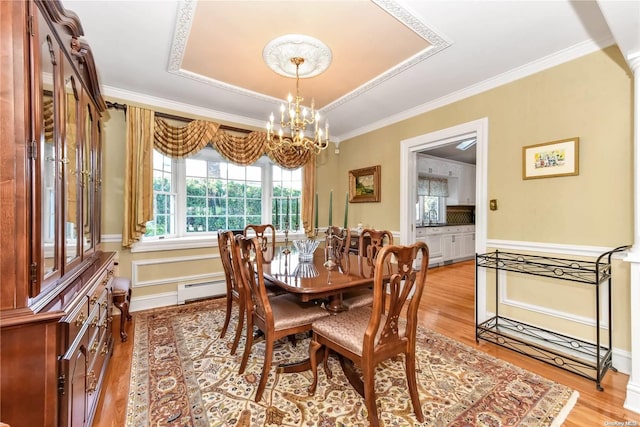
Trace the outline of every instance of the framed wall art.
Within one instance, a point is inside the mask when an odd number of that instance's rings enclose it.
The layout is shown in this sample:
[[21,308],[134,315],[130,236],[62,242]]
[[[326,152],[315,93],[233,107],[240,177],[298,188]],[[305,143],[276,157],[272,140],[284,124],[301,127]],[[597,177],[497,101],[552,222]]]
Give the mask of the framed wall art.
[[533,179],[553,177],[572,176],[579,174],[579,138],[575,137],[568,139],[555,141],[523,147],[522,151],[523,159],[523,179]]
[[380,179],[381,165],[353,170],[349,171],[349,202],[353,203],[362,202],[380,202]]

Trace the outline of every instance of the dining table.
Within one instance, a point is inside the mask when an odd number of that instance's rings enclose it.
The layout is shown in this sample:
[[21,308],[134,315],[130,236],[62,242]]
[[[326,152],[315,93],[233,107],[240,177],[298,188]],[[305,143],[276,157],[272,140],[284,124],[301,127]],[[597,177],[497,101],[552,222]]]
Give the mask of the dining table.
[[374,284],[373,271],[364,258],[352,253],[346,253],[340,257],[329,256],[329,252],[322,245],[314,251],[312,261],[300,261],[300,255],[295,247],[279,247],[271,262],[263,264],[263,275],[267,281],[280,287],[286,291],[299,297],[302,302],[325,300],[325,307],[329,312],[338,313],[346,309],[342,303],[342,292],[360,288],[369,288]]
[[[323,301],[325,308],[330,312],[336,314],[347,309],[342,303],[342,296],[343,292],[360,288],[371,288],[374,282],[373,268],[367,263],[365,258],[347,251],[343,256],[331,256],[331,251],[321,245],[313,252],[313,258],[309,261],[300,261],[300,255],[294,245],[277,248],[276,253],[270,262],[263,264],[263,274],[266,280],[299,297],[302,302]],[[347,360],[340,356],[339,360],[345,375],[357,392],[364,396],[364,390],[362,382],[352,364]],[[301,361],[280,364],[279,371],[286,373],[302,372],[311,369],[310,358]]]

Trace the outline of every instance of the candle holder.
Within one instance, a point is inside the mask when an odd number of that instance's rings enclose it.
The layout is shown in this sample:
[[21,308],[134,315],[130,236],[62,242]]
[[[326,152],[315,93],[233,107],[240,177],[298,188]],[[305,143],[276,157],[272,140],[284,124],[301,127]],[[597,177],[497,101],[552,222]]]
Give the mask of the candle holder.
[[329,226],[328,229],[327,239],[326,254],[326,261],[323,265],[329,269],[335,268],[337,264],[333,260],[333,227]]
[[289,234],[288,224],[285,224],[284,235],[285,233],[285,240],[284,244],[285,246],[283,250],[282,251],[283,254],[287,255],[291,253],[290,248],[289,250],[288,232]]

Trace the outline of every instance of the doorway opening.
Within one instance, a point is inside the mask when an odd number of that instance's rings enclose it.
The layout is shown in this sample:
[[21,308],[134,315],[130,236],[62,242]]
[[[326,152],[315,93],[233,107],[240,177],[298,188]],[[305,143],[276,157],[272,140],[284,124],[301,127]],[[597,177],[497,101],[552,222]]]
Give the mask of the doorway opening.
[[[486,252],[487,232],[487,212],[488,208],[487,185],[488,121],[487,117],[483,118],[401,141],[400,168],[401,172],[400,212],[400,238],[403,245],[416,241],[416,230],[415,226],[418,178],[417,161],[418,153],[441,148],[448,146],[455,142],[475,138],[476,142],[475,231],[475,253],[482,253]],[[475,316],[481,321],[486,319],[486,279],[483,275],[478,277],[477,282],[478,286],[476,296],[478,311]]]

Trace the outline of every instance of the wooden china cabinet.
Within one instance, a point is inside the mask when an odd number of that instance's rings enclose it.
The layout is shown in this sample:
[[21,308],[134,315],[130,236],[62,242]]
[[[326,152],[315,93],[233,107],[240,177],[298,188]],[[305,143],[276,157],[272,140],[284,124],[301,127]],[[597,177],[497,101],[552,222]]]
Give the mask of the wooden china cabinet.
[[114,272],[114,254],[102,252],[100,243],[102,113],[107,109],[99,89],[97,73],[89,46],[81,39],[83,31],[79,18],[59,1],[0,1],[0,94],[0,248],[0,421],[13,426],[88,426],[92,422],[106,369],[113,348],[110,285]]

